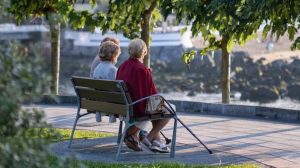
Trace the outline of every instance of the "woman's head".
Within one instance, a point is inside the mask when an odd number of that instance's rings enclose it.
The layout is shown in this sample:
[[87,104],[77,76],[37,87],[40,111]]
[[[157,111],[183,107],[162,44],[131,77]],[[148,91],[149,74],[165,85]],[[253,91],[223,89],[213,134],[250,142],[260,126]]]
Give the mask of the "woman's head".
[[103,42],[100,47],[99,54],[98,54],[101,61],[108,61],[116,63],[114,62],[116,62],[118,57],[120,54],[120,49],[119,45],[118,45],[111,41],[105,41],[107,42]]
[[128,47],[128,51],[129,55],[131,58],[135,58],[139,59],[144,57],[147,53],[147,47],[144,41],[140,39],[134,39],[132,40],[131,40]]
[[100,47],[102,43],[103,44],[105,42],[110,41],[118,45],[119,46],[120,46],[120,42],[119,39],[112,37],[105,37],[101,42]]

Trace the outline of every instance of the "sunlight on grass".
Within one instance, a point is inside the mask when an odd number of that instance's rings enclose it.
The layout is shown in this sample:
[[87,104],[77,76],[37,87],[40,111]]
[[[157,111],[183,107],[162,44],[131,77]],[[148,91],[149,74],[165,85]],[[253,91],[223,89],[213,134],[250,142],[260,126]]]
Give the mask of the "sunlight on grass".
[[[83,130],[76,130],[74,134],[74,139],[79,139],[96,138],[101,138],[115,136],[115,134],[109,133],[99,132],[95,131]],[[54,129],[61,135],[61,139],[57,139],[60,140],[68,140],[70,137],[72,130],[70,129]]]
[[[41,134],[42,134],[41,137],[50,139],[52,143],[53,142],[57,142],[60,141],[69,140],[72,130],[70,129],[51,128],[50,128],[41,128],[43,129],[39,129]],[[102,138],[107,137],[116,136],[116,134],[110,133],[101,132],[86,130],[76,130],[74,134],[74,139],[79,139],[98,138]]]

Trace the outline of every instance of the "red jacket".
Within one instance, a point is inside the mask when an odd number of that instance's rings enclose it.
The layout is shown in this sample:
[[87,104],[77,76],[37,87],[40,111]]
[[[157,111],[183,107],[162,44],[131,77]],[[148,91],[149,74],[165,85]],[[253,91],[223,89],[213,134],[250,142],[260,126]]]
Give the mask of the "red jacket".
[[[151,70],[147,68],[137,59],[130,58],[123,63],[122,63],[118,69],[116,79],[125,81],[126,84],[131,97],[132,101],[135,101],[144,97],[149,96],[155,94],[157,94],[157,90],[153,81],[151,73]],[[134,112],[134,116],[137,117],[144,116],[145,112],[146,105],[146,101],[142,101],[141,103],[137,103],[133,108]]]

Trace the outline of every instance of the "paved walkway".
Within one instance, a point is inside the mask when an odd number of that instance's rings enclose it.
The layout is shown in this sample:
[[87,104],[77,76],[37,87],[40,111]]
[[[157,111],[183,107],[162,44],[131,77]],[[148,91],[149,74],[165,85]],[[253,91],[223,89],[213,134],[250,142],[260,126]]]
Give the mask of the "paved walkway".
[[[292,123],[286,123],[264,120],[237,118],[224,116],[202,115],[193,113],[179,113],[178,115],[184,123],[190,127],[194,132],[215,154],[209,155],[204,149],[180,124],[178,125],[176,155],[175,159],[170,159],[166,154],[154,154],[149,151],[137,152],[133,152],[124,146],[121,157],[121,161],[126,162],[143,162],[166,161],[177,161],[185,163],[194,163],[215,165],[233,163],[246,163],[253,162],[268,167],[300,167],[300,124]],[[109,162],[114,162],[116,150],[116,137],[101,139],[75,140],[72,149],[67,149],[67,142],[56,143],[52,147],[52,151],[60,155],[75,155],[82,159],[86,159]],[[36,106],[45,110],[48,122],[53,124],[54,127],[63,128],[71,128],[75,117],[76,110],[76,106]],[[117,133],[118,127],[118,123],[110,124],[107,123],[107,117],[103,118],[104,122],[96,124],[94,115],[90,115],[79,120],[78,129],[84,129],[101,131]],[[170,137],[172,132],[172,121],[163,132]]]

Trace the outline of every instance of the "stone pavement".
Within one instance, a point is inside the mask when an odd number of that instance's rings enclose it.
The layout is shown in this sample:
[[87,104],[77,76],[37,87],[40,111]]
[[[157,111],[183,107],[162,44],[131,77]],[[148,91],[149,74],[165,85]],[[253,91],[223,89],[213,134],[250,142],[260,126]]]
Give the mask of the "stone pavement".
[[[194,163],[216,165],[234,163],[255,163],[265,167],[288,167],[295,168],[300,167],[300,125],[295,123],[277,122],[268,120],[250,119],[222,116],[193,114],[194,113],[177,113],[180,119],[215,153],[210,156],[206,151],[182,125],[178,122],[176,153],[175,159],[170,159],[168,154],[155,154],[149,151],[145,150],[141,152],[133,152],[124,145],[120,159],[123,162],[147,162],[176,161],[186,163]],[[81,159],[109,162],[115,162],[116,146],[116,137],[111,138],[74,140],[71,150],[67,148],[67,142],[62,142],[52,145],[51,149],[54,153],[64,156],[75,155]],[[55,127],[62,128],[72,128],[76,113],[76,106],[34,106],[43,109],[46,113],[47,121]],[[84,129],[116,133],[118,129],[118,123],[109,124],[105,116],[102,123],[96,123],[94,115],[89,115],[80,119],[78,125],[77,129]],[[169,138],[172,134],[172,128],[173,122],[172,121],[163,131]]]

